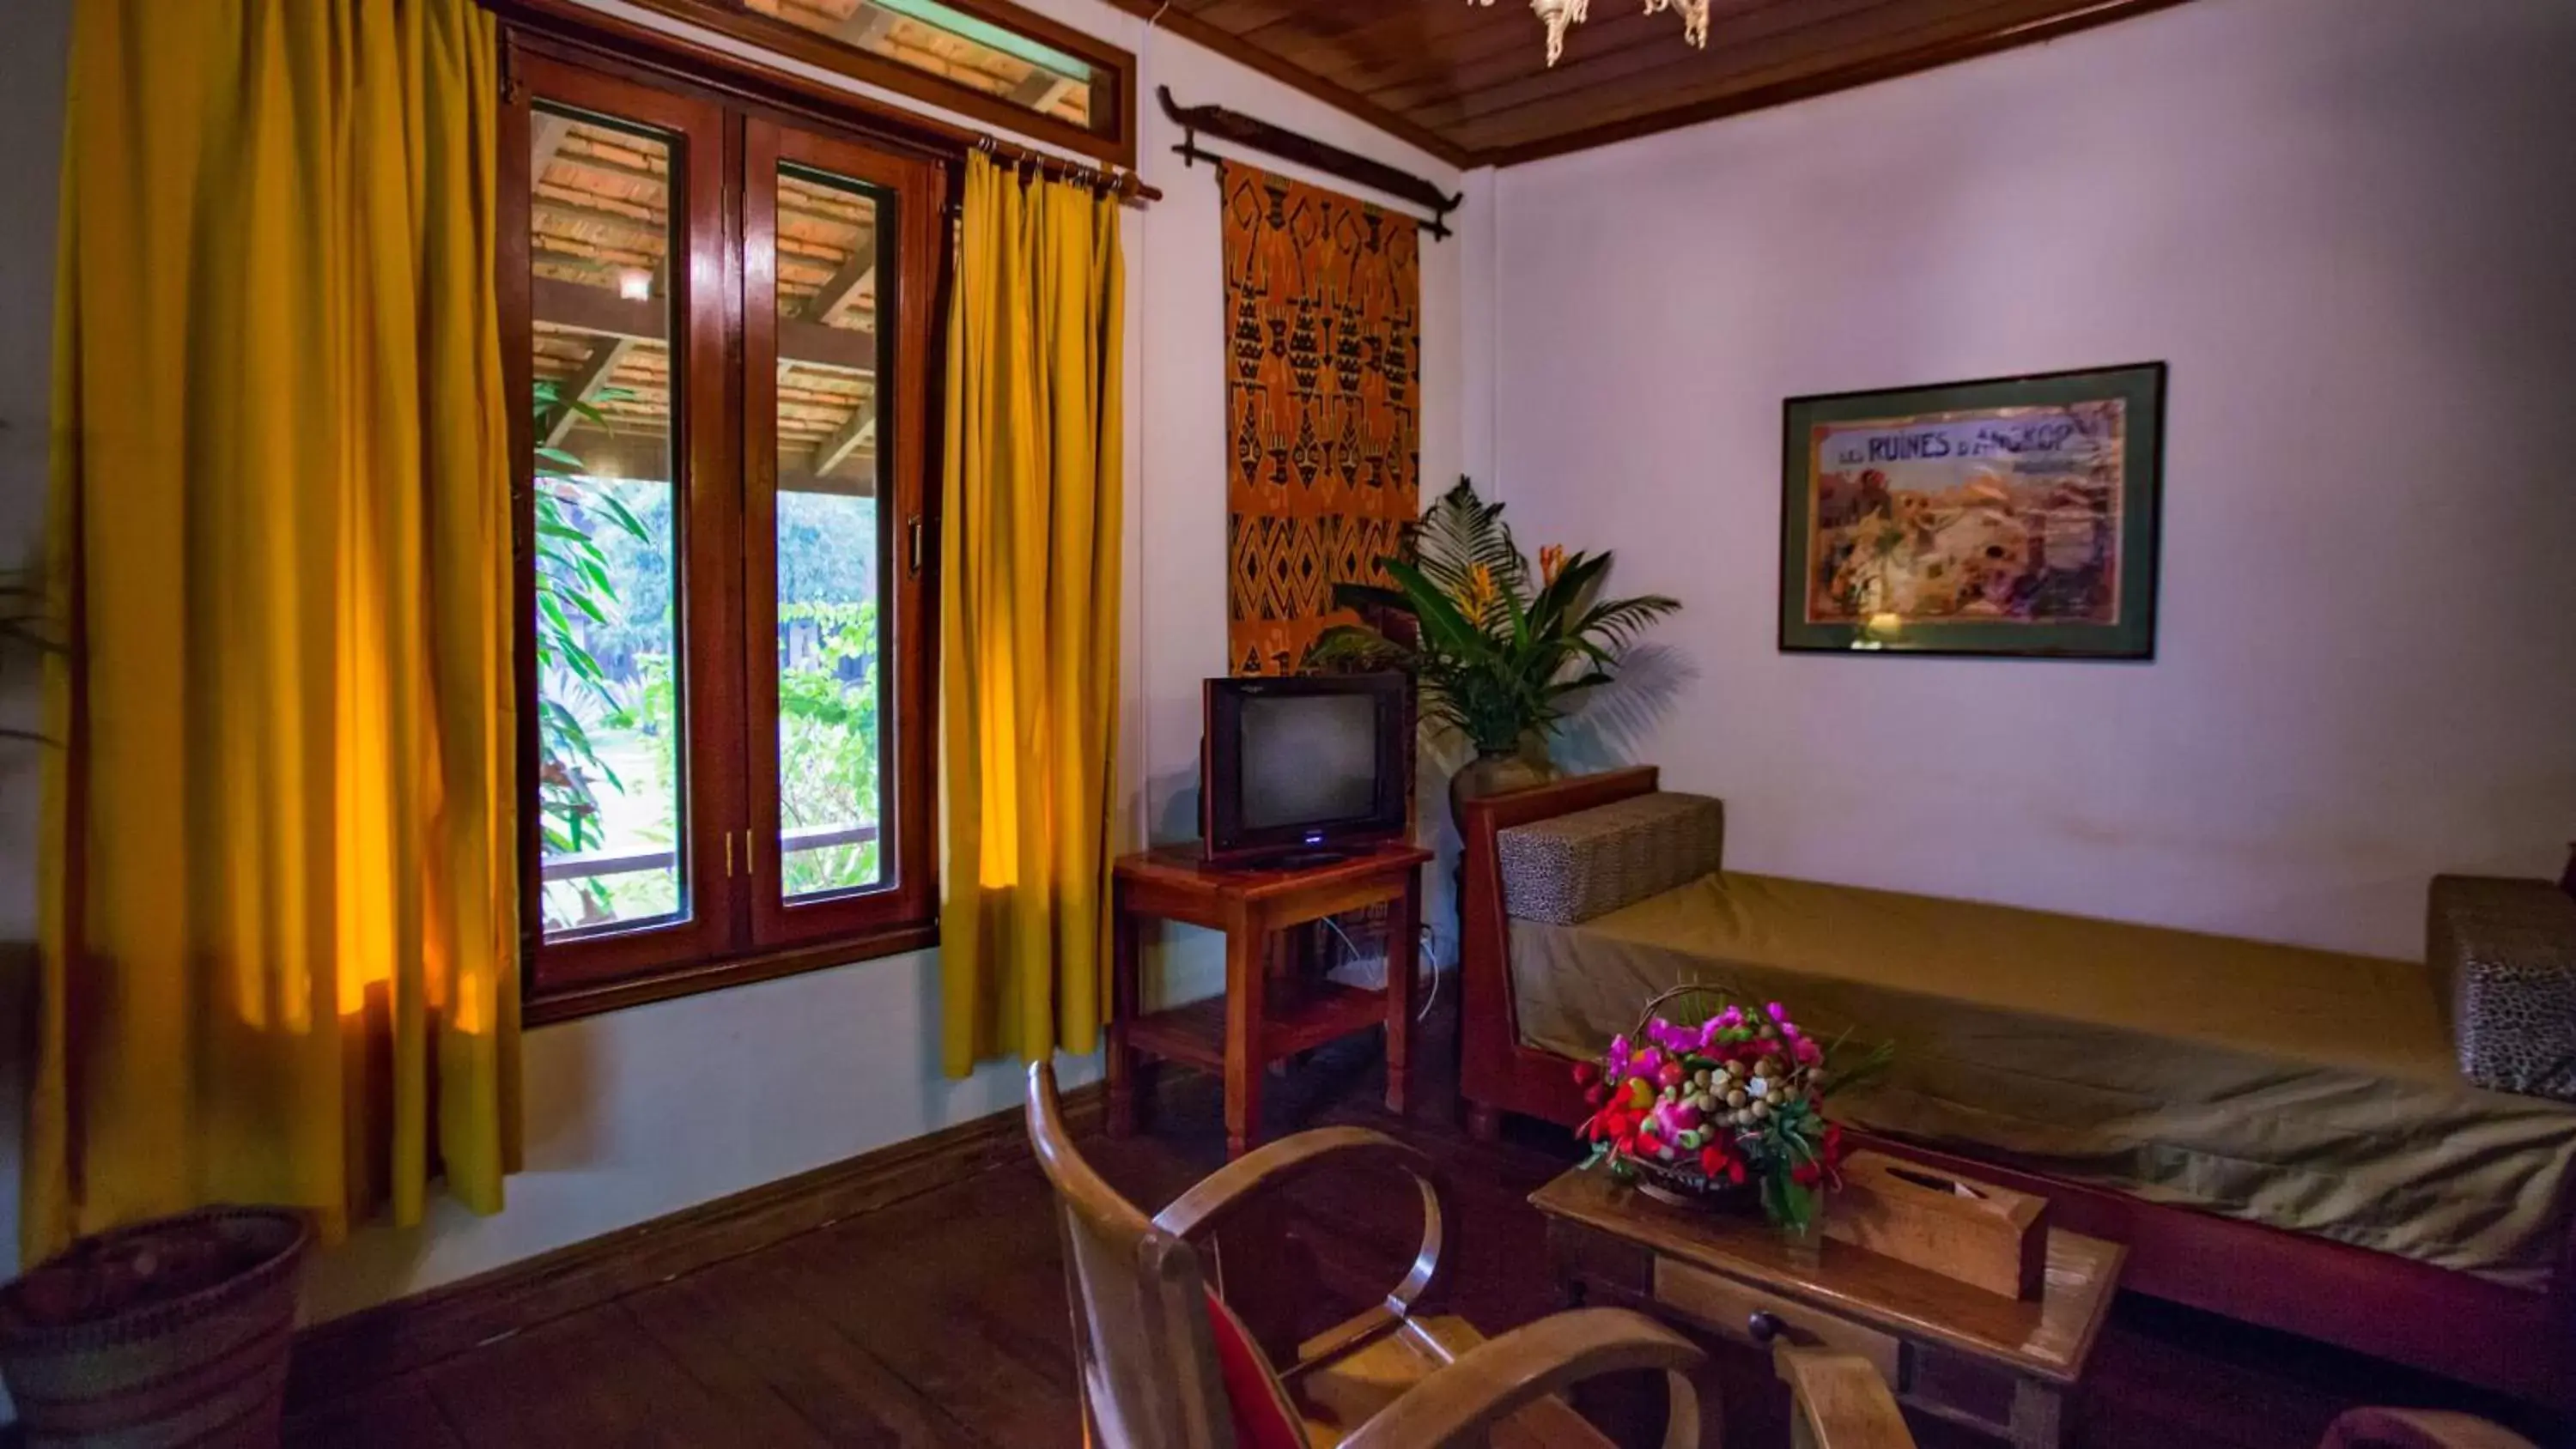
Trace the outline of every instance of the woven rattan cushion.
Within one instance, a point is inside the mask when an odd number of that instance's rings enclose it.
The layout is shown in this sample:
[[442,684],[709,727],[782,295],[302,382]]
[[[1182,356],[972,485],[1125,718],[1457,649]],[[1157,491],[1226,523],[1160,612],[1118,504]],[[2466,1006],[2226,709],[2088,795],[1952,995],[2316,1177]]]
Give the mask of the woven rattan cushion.
[[2428,922],[2428,963],[2436,975],[2463,1074],[2474,1083],[2492,1089],[2576,1102],[2576,901],[2546,881],[2444,876],[2433,881]]
[[1593,919],[1718,870],[1722,862],[1723,806],[1716,798],[1680,793],[1652,793],[1499,831],[1498,849],[1507,913],[1517,918],[1567,925]]

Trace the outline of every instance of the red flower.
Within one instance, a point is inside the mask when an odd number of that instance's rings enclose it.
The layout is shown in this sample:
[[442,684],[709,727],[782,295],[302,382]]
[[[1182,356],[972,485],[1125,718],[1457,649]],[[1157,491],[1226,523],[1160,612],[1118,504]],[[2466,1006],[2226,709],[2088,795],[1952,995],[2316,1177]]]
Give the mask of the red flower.
[[1608,1090],[1606,1086],[1597,1082],[1586,1088],[1584,1098],[1587,1104],[1597,1109],[1608,1100]]
[[1587,1061],[1575,1063],[1573,1070],[1573,1076],[1577,1085],[1588,1087],[1593,1085],[1600,1079],[1601,1069],[1597,1064]]
[[1712,1181],[1722,1178],[1739,1185],[1747,1180],[1747,1168],[1743,1158],[1722,1142],[1713,1142],[1702,1149],[1699,1161],[1703,1174]]
[[1838,1166],[1842,1151],[1840,1128],[1828,1123],[1819,1141],[1818,1157],[1794,1167],[1791,1175],[1793,1181],[1804,1187],[1815,1188],[1820,1185],[1828,1189],[1839,1189],[1841,1182]]

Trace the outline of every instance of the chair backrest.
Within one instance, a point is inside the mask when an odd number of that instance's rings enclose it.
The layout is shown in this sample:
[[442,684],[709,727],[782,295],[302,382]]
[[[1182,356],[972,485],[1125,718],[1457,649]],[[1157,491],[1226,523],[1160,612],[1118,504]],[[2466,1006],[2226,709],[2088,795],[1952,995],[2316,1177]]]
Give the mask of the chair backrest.
[[1233,1449],[1235,1441],[1211,1335],[1203,1276],[1196,1252],[1185,1241],[1158,1229],[1081,1160],[1063,1123],[1052,1068],[1042,1061],[1028,1069],[1027,1122],[1032,1145],[1057,1197],[1079,1378],[1093,1443],[1104,1449]]

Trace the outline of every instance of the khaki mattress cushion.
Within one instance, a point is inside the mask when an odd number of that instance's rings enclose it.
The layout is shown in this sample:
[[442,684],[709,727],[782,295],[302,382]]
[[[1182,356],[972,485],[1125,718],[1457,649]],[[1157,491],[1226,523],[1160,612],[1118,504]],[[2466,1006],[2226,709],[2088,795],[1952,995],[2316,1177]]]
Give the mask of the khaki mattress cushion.
[[1523,1040],[1570,1057],[1595,1056],[1654,993],[1684,981],[1720,981],[1752,1000],[1787,999],[1810,1029],[1896,1043],[1899,1061],[1882,1086],[1837,1105],[1839,1114],[1872,1130],[2006,1158],[2067,1177],[2397,1254],[2525,1288],[2546,1283],[2566,1228],[2576,1107],[2479,1089],[2459,1078],[2429,971],[2420,965],[1975,903],[1733,873],[1705,877],[1579,926],[1513,921],[1510,965]]

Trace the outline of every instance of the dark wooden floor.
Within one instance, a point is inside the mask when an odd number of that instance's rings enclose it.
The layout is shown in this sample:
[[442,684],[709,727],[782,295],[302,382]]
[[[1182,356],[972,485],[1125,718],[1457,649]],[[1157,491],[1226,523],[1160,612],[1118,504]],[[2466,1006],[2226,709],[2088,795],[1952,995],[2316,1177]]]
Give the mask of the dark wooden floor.
[[[1007,1167],[485,1344],[420,1372],[308,1408],[289,1425],[290,1445],[1078,1445],[1065,1298],[1044,1182],[1031,1166]],[[2125,1298],[2100,1346],[2078,1407],[2075,1442],[2100,1449],[2310,1449],[2333,1414],[2357,1402],[2404,1403],[2512,1412],[2440,1382],[2145,1300]],[[1459,1258],[1448,1305],[1492,1333],[1556,1309],[1540,1222],[1522,1199],[1572,1157],[1566,1136],[1519,1123],[1502,1144],[1475,1145],[1447,1124],[1451,1096],[1434,1065],[1413,1121],[1391,1121],[1378,1106],[1375,1053],[1357,1041],[1327,1051],[1272,1088],[1273,1131],[1333,1119],[1383,1127],[1430,1151],[1449,1179]],[[1415,1242],[1416,1208],[1394,1183],[1326,1176],[1297,1187],[1287,1229],[1299,1277],[1313,1284],[1318,1317],[1371,1302],[1395,1281]],[[1211,1083],[1177,1082],[1151,1135],[1091,1148],[1100,1170],[1149,1211],[1219,1164],[1223,1147]],[[1785,1445],[1781,1398],[1757,1364],[1727,1363],[1717,1375],[1730,1449]],[[1445,1022],[1437,1020],[1419,1059],[1447,1061]],[[1978,1442],[1922,1424],[1925,1449]]]

